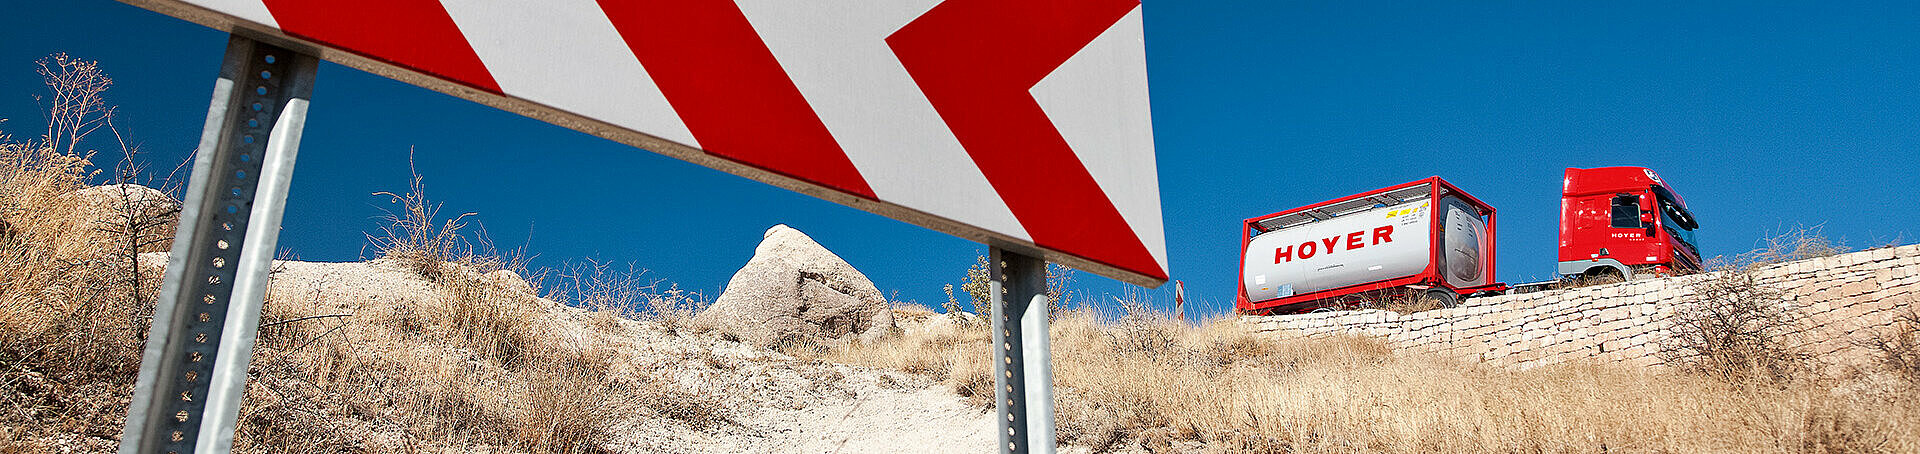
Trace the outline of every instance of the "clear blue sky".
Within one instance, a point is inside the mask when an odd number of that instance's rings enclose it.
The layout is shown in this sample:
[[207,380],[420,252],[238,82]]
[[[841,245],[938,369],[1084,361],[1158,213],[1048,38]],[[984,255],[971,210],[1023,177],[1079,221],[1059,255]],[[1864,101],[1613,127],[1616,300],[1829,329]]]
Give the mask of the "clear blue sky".
[[[1813,223],[1855,248],[1920,240],[1910,213],[1920,202],[1911,177],[1920,165],[1920,9],[1902,1],[1833,5],[1731,2],[1721,4],[1477,2],[1461,5],[1406,5],[1381,2],[1147,2],[1146,15],[1154,120],[1172,275],[1186,281],[1200,312],[1229,311],[1235,285],[1239,219],[1437,174],[1501,209],[1500,279],[1517,282],[1549,277],[1555,258],[1559,180],[1563,168],[1638,164],[1656,169],[1681,192],[1702,221],[1701,244],[1708,256],[1746,251],[1767,234]],[[652,276],[715,295],[771,225],[784,222],[805,231],[867,273],[883,291],[934,306],[983,246],[367,74],[330,63],[321,69],[280,243],[305,260],[358,260],[387,203],[372,192],[405,190],[410,147],[431,193],[449,213],[474,212],[499,244],[538,252],[537,267],[583,257],[638,264]],[[31,137],[41,128],[33,61],[56,51],[100,61],[118,83],[109,97],[122,108],[122,123],[161,169],[186,159],[197,139],[225,38],[219,32],[108,0],[5,1],[8,23],[0,29],[0,119],[0,131]],[[1081,272],[1077,284],[1099,300],[1131,287]],[[1169,286],[1144,293],[1170,305]]]

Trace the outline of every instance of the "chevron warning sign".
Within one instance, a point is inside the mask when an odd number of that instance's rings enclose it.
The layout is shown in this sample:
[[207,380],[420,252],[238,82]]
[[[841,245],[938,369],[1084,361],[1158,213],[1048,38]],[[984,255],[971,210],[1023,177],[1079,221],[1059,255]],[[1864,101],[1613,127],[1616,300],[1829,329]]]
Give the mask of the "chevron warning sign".
[[1125,0],[121,0],[134,5],[226,31],[306,50],[328,60],[905,221],[1139,284],[1158,286],[1168,275],[1149,109],[1140,2]]

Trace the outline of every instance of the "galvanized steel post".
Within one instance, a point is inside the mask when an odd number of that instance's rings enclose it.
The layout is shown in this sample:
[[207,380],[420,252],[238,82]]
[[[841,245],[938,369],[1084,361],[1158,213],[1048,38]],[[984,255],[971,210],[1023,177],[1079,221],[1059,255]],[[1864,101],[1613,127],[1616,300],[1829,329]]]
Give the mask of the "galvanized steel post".
[[314,56],[231,35],[215,87],[145,349],[121,444],[121,453],[224,453],[229,449],[243,391],[293,165],[318,64]]
[[1049,328],[1049,308],[1044,260],[990,247],[990,292],[993,296],[992,315],[996,407],[998,411],[1000,451],[1006,453],[1054,453],[1055,443]]

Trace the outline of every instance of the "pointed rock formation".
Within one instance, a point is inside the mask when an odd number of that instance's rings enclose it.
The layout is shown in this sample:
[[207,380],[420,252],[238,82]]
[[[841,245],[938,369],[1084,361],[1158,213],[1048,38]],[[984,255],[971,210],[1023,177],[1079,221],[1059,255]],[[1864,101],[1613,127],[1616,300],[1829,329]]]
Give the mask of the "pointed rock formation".
[[749,262],[733,276],[726,288],[711,307],[697,316],[696,321],[758,345],[770,345],[802,339],[826,344],[841,343],[854,339],[870,341],[888,333],[896,325],[889,304],[882,294],[862,273],[803,233],[784,225],[776,225],[769,229]]

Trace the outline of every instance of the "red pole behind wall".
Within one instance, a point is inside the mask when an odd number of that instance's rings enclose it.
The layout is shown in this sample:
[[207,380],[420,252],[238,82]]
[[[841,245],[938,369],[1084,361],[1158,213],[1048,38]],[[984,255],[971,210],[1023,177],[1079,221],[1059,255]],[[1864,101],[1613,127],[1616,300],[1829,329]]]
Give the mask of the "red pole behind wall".
[[1183,322],[1186,321],[1184,314],[1184,285],[1182,281],[1176,279],[1175,284],[1175,314],[1177,319]]

